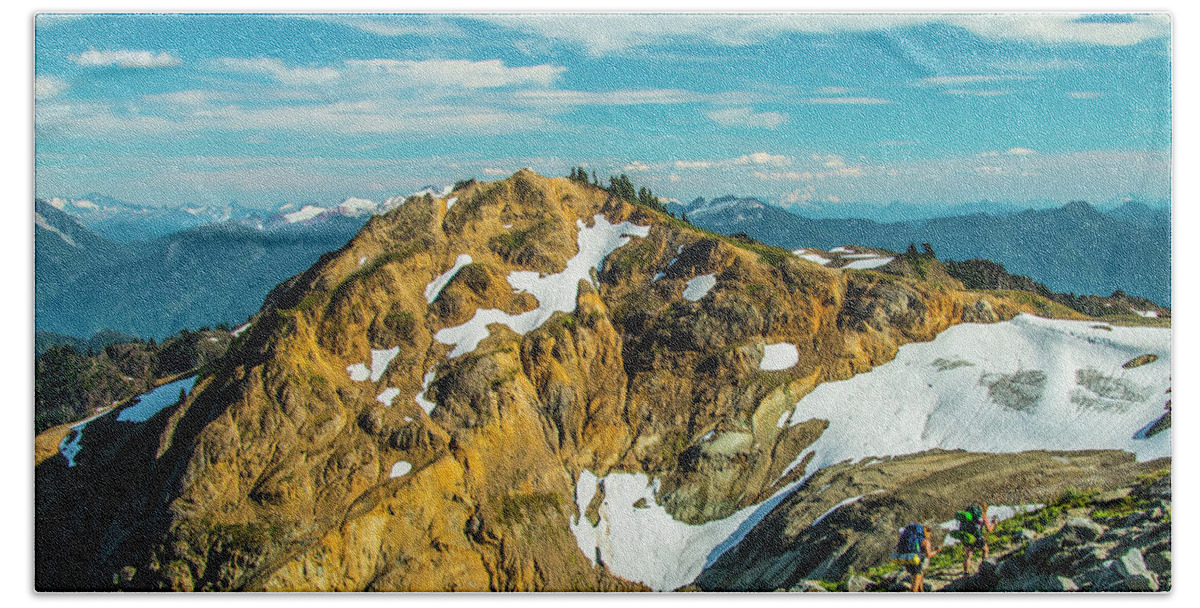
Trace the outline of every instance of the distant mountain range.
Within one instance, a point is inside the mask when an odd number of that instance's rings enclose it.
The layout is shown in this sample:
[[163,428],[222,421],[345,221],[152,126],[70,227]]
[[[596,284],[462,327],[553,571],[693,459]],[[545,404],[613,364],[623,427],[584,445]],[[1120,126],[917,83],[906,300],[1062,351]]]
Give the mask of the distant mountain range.
[[[150,240],[204,225],[216,223],[235,224],[259,230],[264,230],[286,225],[326,220],[335,217],[363,218],[384,213],[404,201],[406,197],[401,196],[393,197],[381,202],[352,197],[333,207],[325,207],[309,204],[283,203],[270,210],[251,209],[234,202],[224,206],[204,205],[186,205],[179,207],[156,207],[131,204],[99,193],[91,193],[78,198],[53,197],[45,200],[47,205],[70,215],[89,230],[110,241],[122,243]],[[434,186],[428,186],[414,195],[426,193],[437,194],[443,191]]]
[[[352,197],[333,207],[283,205],[266,213],[238,206],[165,208],[135,206],[96,193],[77,199],[35,200],[35,329],[85,338],[105,329],[141,337],[161,339],[180,330],[222,323],[237,324],[258,309],[270,288],[314,264],[321,255],[341,248],[370,218],[403,204],[407,197],[399,196],[378,202]],[[447,190],[430,186],[409,196],[442,193]]]
[[742,233],[768,244],[793,249],[801,247],[830,248],[848,243],[902,251],[911,243],[930,243],[940,259],[986,258],[1003,264],[1010,272],[1033,277],[1055,291],[1107,295],[1119,289],[1170,307],[1171,297],[1171,212],[1133,201],[1104,213],[1084,202],[1073,202],[1058,208],[1022,211],[1005,215],[980,213],[903,222],[880,222],[862,218],[808,219],[757,199],[726,196],[710,200],[700,198],[686,205],[672,204],[667,208],[677,215],[683,213],[696,226],[727,234]]

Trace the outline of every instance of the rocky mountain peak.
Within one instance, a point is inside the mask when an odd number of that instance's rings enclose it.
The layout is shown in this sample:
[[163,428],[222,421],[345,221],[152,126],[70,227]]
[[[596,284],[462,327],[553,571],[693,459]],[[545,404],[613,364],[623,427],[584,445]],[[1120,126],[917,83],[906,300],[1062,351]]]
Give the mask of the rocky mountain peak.
[[[465,182],[449,193],[420,193],[369,221],[349,243],[275,289],[223,358],[201,369],[190,395],[141,425],[89,422],[87,436],[125,446],[119,463],[111,451],[82,449],[69,469],[53,458],[39,465],[39,502],[68,526],[38,529],[39,581],[88,581],[87,588],[177,589],[581,590],[673,589],[692,580],[758,506],[809,474],[802,454],[829,426],[827,419],[789,421],[793,406],[819,384],[852,376],[892,359],[902,343],[926,341],[961,321],[992,322],[1032,310],[1030,300],[961,290],[955,283],[864,270],[828,268],[755,241],[715,235],[590,185],[524,170],[497,182]],[[637,552],[599,532],[628,521],[655,526],[672,559],[648,569]],[[98,489],[87,518],[75,518],[78,488]],[[128,493],[100,492],[115,472],[125,480]],[[67,544],[82,554],[53,561],[49,547]]]

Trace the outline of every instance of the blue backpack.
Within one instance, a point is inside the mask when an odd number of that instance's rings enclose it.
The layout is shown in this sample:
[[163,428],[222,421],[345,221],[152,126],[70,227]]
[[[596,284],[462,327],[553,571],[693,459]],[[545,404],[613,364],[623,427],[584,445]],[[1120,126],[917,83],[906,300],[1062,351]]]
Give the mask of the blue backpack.
[[901,532],[896,547],[895,553],[899,555],[906,555],[911,554],[920,555],[922,552],[922,542],[925,538],[925,531],[923,525],[915,523],[907,525]]

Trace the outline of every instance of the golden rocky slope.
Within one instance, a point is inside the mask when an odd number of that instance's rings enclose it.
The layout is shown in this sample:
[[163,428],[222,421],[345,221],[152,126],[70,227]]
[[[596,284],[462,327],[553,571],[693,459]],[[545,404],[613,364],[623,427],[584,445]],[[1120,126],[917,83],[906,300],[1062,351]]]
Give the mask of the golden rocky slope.
[[[677,520],[701,524],[761,501],[804,474],[804,466],[776,478],[825,428],[822,420],[779,429],[778,418],[820,382],[846,378],[892,359],[902,343],[929,340],[956,322],[994,322],[1024,312],[1072,314],[1040,300],[966,291],[942,272],[924,280],[872,271],[830,270],[775,248],[720,237],[575,181],[546,178],[524,170],[501,182],[467,184],[445,198],[417,197],[371,222],[343,248],[275,289],[224,359],[205,368],[187,400],[139,426],[100,419],[89,425],[77,468],[52,457],[36,467],[38,589],[455,590],[630,590],[642,588],[592,564],[578,547],[568,525],[577,517],[573,486],[583,470],[646,472],[662,480],[658,500]],[[473,351],[455,357],[436,332],[468,322],[481,308],[521,314],[540,305],[532,294],[515,292],[506,279],[513,270],[560,273],[577,251],[578,221],[591,226],[597,213],[613,224],[627,221],[650,229],[610,254],[591,280],[579,281],[574,312],[559,313],[523,336],[500,324]],[[759,370],[765,344],[796,343],[800,362],[785,371]],[[378,379],[355,380],[350,367],[371,368],[372,350],[399,349]],[[473,257],[429,304],[425,287],[464,254]],[[697,302],[681,297],[688,279],[714,273],[717,285]],[[406,475],[389,476],[400,460],[412,465]],[[437,405],[428,414],[417,399],[422,396]],[[390,406],[376,397],[395,388]]]

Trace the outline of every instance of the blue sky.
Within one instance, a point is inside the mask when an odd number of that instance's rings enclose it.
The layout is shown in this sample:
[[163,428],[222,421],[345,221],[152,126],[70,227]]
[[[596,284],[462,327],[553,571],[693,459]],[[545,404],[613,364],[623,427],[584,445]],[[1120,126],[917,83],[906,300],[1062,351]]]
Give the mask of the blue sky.
[[266,208],[287,201],[330,205],[352,195],[376,200],[468,177],[494,180],[525,166],[555,176],[580,163],[604,176],[622,172],[666,197],[682,200],[731,193],[756,196],[797,209],[850,202],[952,204],[981,201],[1039,206],[1081,199],[1105,205],[1130,197],[1151,202],[1169,200],[1171,145],[1170,20],[1165,15],[1051,14],[536,15],[39,16],[35,33],[35,193],[39,196],[75,196],[94,191],[144,205],[241,204]]

